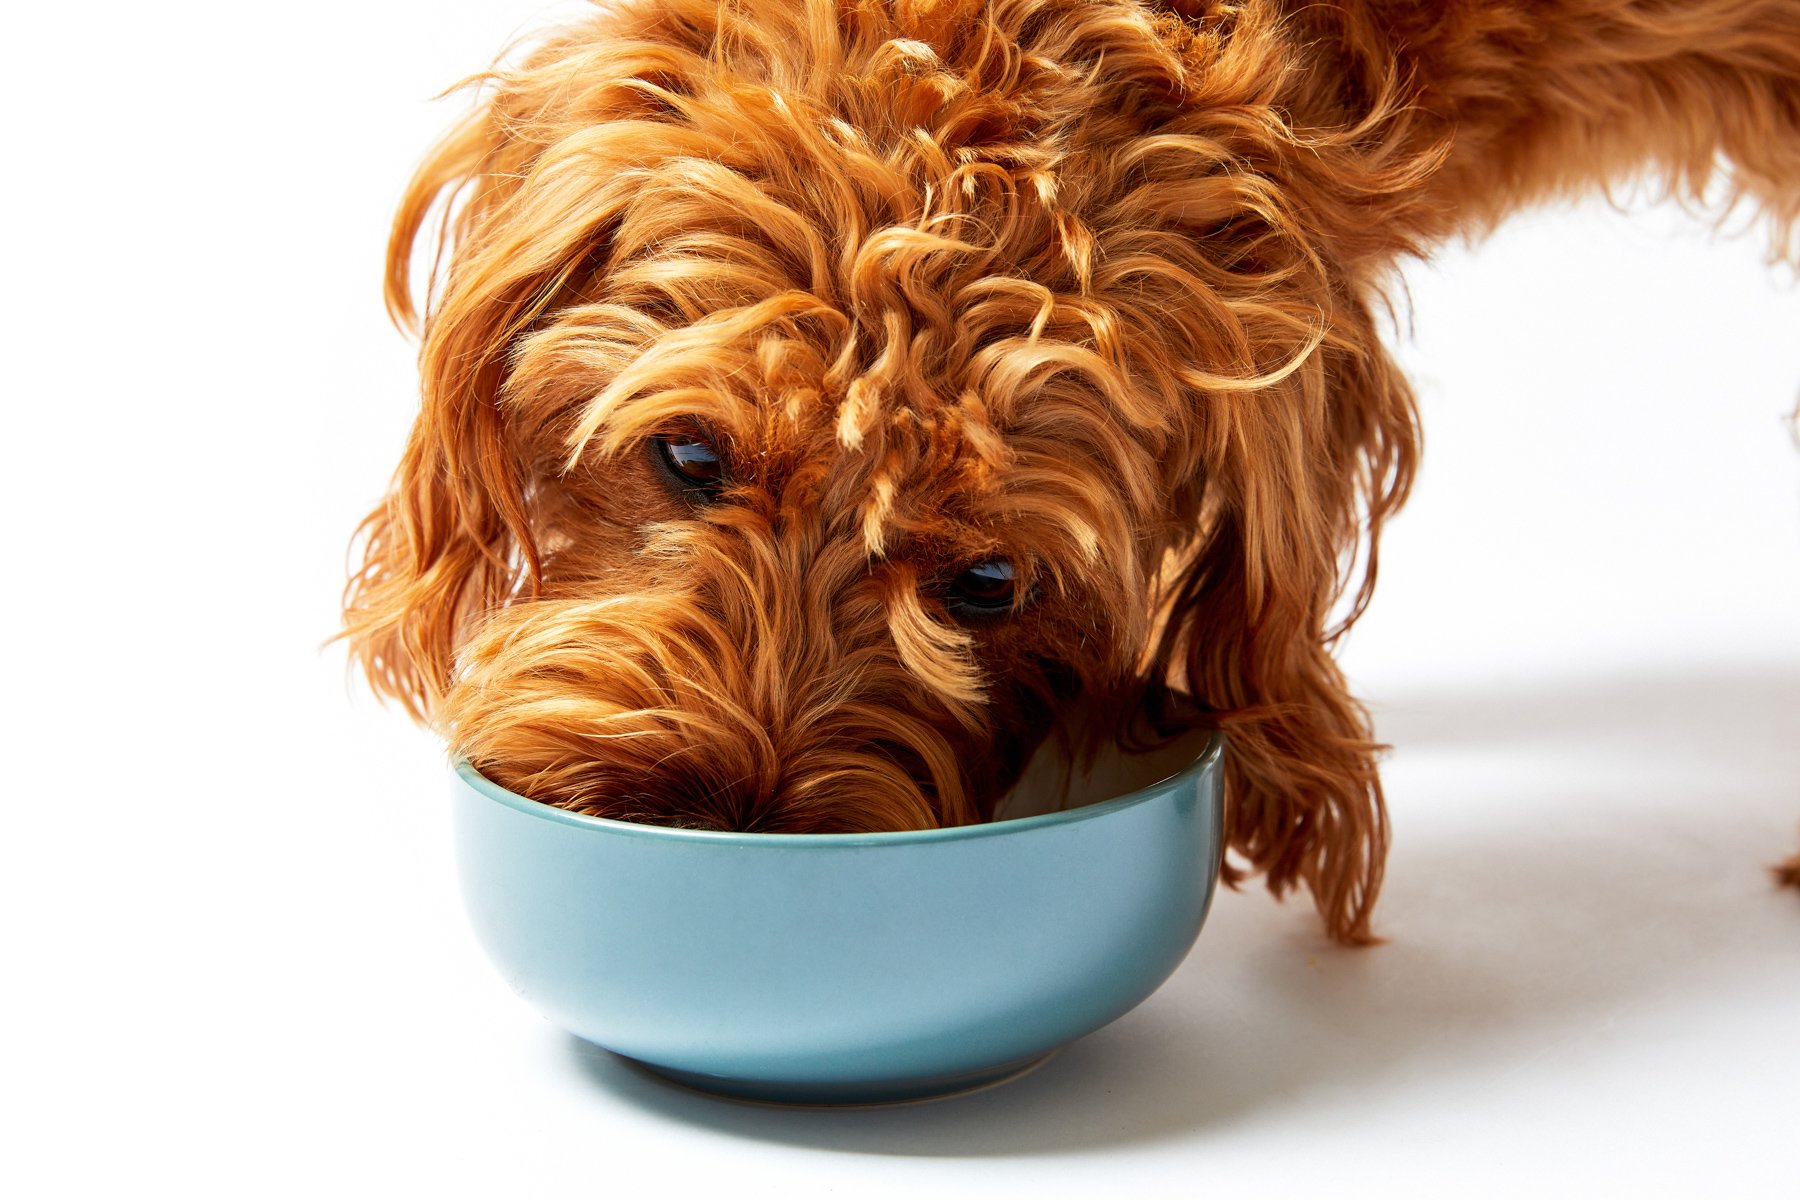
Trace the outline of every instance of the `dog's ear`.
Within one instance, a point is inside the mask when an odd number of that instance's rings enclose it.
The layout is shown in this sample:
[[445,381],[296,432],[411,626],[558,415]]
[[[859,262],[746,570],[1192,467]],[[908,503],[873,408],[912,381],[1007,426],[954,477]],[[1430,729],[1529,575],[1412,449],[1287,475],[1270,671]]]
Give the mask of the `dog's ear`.
[[1176,556],[1153,672],[1188,691],[1227,733],[1228,843],[1241,863],[1226,865],[1228,883],[1261,872],[1277,896],[1304,882],[1333,938],[1352,943],[1371,941],[1370,916],[1382,876],[1387,827],[1367,713],[1351,695],[1331,653],[1334,642],[1362,610],[1374,581],[1380,525],[1404,501],[1418,450],[1416,415],[1408,386],[1377,341],[1367,312],[1359,309],[1304,366],[1267,390],[1215,397],[1215,426],[1204,472],[1184,504],[1200,538]]
[[1411,393],[1380,343],[1368,302],[1418,231],[1409,206],[1448,150],[1407,103],[1406,81],[1356,47],[1337,47],[1339,58],[1312,71],[1305,24],[1278,9],[1169,3],[1154,26],[1171,56],[1171,108],[1134,168],[1133,179],[1151,179],[1163,199],[1156,218],[1172,222],[1193,254],[1186,273],[1206,281],[1212,323],[1188,319],[1198,306],[1178,299],[1154,319],[1159,339],[1183,357],[1193,422],[1169,463],[1173,527],[1193,531],[1170,550],[1160,590],[1161,623],[1144,680],[1186,691],[1227,734],[1228,883],[1263,873],[1276,895],[1306,885],[1331,935],[1344,943],[1371,941],[1370,918],[1382,876],[1387,828],[1368,714],[1351,695],[1330,651],[1369,596],[1381,523],[1404,501],[1419,442]]
[[[516,133],[517,116],[492,98],[439,143],[411,180],[395,219],[388,250],[386,296],[395,323],[420,333],[421,408],[389,492],[359,528],[354,552],[362,557],[345,590],[343,635],[377,693],[400,701],[415,718],[427,721],[450,680],[459,632],[470,619],[514,596],[536,594],[540,564],[527,513],[532,454],[502,402],[509,356],[520,336],[564,299],[576,276],[592,263],[601,234],[579,204],[559,205],[542,185],[528,198],[520,188],[539,149]],[[420,305],[413,300],[414,254],[430,256]]]

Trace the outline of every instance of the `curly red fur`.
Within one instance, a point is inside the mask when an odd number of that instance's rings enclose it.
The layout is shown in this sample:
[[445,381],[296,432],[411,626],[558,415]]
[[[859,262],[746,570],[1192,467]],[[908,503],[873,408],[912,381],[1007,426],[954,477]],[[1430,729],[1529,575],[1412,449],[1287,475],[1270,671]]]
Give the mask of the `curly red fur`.
[[[423,408],[388,498],[364,523],[363,564],[346,593],[346,632],[369,677],[498,781],[550,802],[634,820],[786,830],[904,828],[984,818],[1061,709],[1083,693],[1119,706],[1169,683],[1229,732],[1231,881],[1261,873],[1278,894],[1304,883],[1334,938],[1367,941],[1388,838],[1370,724],[1329,653],[1374,586],[1380,528],[1406,498],[1420,444],[1411,394],[1380,341],[1375,313],[1394,262],[1527,203],[1654,169],[1693,198],[1720,180],[1767,211],[1785,249],[1800,205],[1800,5],[1736,0],[1146,3],[1141,0],[626,0],[481,76],[482,101],[414,177],[393,228],[387,296],[398,321],[411,323],[414,244],[437,242],[422,321]],[[692,505],[654,467],[656,438],[689,431],[718,441],[730,467],[719,503]],[[943,603],[943,582],[969,563],[999,557],[1018,565],[1024,600],[1001,620],[959,621]]]

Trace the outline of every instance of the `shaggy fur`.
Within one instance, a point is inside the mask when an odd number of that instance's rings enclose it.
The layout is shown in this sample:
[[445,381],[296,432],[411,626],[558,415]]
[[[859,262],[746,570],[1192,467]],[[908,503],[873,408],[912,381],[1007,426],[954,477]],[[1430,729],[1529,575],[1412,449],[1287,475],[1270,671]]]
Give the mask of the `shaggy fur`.
[[[482,76],[480,106],[434,151],[411,184],[393,230],[387,293],[397,320],[412,324],[415,246],[435,243],[422,319],[423,407],[390,493],[365,523],[345,631],[375,687],[434,724],[489,777],[543,801],[628,820],[751,830],[901,829],[980,820],[1076,697],[1228,730],[1230,881],[1261,873],[1277,894],[1304,883],[1336,939],[1367,941],[1388,836],[1369,722],[1331,658],[1332,643],[1368,601],[1381,526],[1406,497],[1419,445],[1413,398],[1377,335],[1376,309],[1396,261],[1455,234],[1478,233],[1520,205],[1655,170],[1682,196],[1746,198],[1767,213],[1783,253],[1800,212],[1800,5],[1790,0],[1243,0],[618,0]],[[945,589],[971,564],[1000,560],[1019,572],[1012,611],[983,617],[957,612]],[[667,438],[710,441],[722,455],[726,482],[715,497],[681,487],[657,459]],[[1168,686],[1194,697],[1182,712],[1161,701]]]

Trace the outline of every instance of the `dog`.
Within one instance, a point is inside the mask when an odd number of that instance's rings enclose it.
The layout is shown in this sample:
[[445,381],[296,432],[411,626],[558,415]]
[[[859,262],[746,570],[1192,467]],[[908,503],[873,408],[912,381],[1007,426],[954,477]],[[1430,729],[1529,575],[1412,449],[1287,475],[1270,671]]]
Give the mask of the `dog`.
[[[1800,215],[1800,5],[1790,0],[1191,0],[615,0],[478,77],[480,100],[413,177],[393,226],[385,291],[395,321],[421,333],[422,407],[389,493],[358,530],[342,633],[375,689],[436,728],[488,778],[541,801],[616,819],[701,828],[802,832],[912,829],[981,821],[1074,705],[1118,715],[1112,738],[1145,713],[1164,734],[1203,723],[1227,732],[1228,883],[1260,875],[1278,897],[1303,884],[1333,939],[1369,943],[1388,837],[1371,722],[1332,659],[1333,645],[1369,602],[1383,524],[1406,500],[1420,448],[1414,397],[1377,333],[1396,263],[1456,236],[1480,235],[1517,208],[1653,171],[1680,197],[1758,205],[1786,256]],[[435,246],[421,305],[413,297],[415,249]],[[1776,874],[1800,887],[1800,855]]]

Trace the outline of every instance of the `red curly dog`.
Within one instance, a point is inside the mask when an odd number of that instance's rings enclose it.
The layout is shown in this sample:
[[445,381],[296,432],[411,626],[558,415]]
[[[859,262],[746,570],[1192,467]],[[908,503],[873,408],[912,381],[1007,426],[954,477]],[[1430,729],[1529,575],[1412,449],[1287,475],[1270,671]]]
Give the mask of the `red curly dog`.
[[363,525],[363,564],[346,592],[346,633],[369,676],[500,783],[545,801],[630,820],[758,830],[898,829],[981,820],[1076,698],[1228,729],[1230,880],[1261,872],[1278,895],[1303,882],[1338,940],[1367,941],[1388,837],[1369,721],[1331,657],[1333,641],[1369,598],[1380,528],[1406,497],[1418,447],[1415,407],[1372,315],[1400,258],[1489,226],[1519,206],[1653,170],[1679,195],[1760,205],[1786,254],[1800,209],[1800,4],[1790,0],[1246,0],[1239,4],[1090,0],[620,0],[481,77],[481,104],[423,164],[398,214],[389,261],[390,306],[410,323],[412,250],[428,230],[438,245],[422,316],[423,407],[389,496]]

